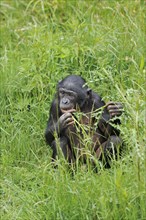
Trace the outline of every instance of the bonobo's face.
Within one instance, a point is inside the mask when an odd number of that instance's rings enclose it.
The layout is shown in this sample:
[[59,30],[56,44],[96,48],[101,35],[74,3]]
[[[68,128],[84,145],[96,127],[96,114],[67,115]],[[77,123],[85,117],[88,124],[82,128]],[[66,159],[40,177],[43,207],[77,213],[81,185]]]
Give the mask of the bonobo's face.
[[66,88],[59,88],[59,105],[62,112],[67,112],[71,111],[70,112],[74,109],[76,108],[77,98],[77,93],[73,91],[65,89]]
[[84,104],[89,100],[91,96],[89,94],[91,93],[88,91],[88,87],[85,85],[85,81],[82,77],[75,75],[72,75],[68,76],[58,83],[57,88],[58,93],[59,107],[62,112],[63,113],[68,112],[72,112],[80,110],[82,111],[84,107]]

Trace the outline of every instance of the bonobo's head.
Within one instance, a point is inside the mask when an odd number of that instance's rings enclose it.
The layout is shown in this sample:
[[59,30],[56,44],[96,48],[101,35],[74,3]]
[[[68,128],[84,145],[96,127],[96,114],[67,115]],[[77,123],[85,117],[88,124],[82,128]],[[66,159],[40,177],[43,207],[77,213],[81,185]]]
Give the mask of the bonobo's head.
[[68,76],[58,83],[58,90],[59,106],[62,112],[70,111],[77,108],[81,109],[85,106],[83,105],[89,100],[87,99],[91,99],[91,89],[90,89],[84,84],[86,83],[84,79],[82,77],[75,75],[70,75]]

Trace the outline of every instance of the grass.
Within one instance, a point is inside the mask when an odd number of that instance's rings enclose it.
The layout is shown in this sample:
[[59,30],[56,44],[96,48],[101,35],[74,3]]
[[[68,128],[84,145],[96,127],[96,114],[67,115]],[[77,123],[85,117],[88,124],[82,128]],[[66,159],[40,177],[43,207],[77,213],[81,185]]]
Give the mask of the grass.
[[[102,1],[96,0],[90,1],[44,0],[1,0],[0,7],[1,21],[0,43],[1,55],[1,85],[0,89],[1,95],[1,213],[2,220],[46,220],[80,220],[146,220],[146,215],[145,205],[146,195],[145,129],[145,76],[146,72],[145,67],[145,0],[106,0]],[[89,86],[101,95],[105,101],[113,100],[124,102],[125,112],[122,118],[121,133],[126,143],[126,152],[120,161],[114,161],[112,168],[107,170],[102,169],[97,175],[92,170],[86,171],[79,167],[75,175],[71,175],[63,161],[58,160],[58,169],[53,169],[51,163],[51,150],[45,145],[44,135],[50,104],[55,92],[57,82],[68,74],[77,74],[83,76],[87,81]]]

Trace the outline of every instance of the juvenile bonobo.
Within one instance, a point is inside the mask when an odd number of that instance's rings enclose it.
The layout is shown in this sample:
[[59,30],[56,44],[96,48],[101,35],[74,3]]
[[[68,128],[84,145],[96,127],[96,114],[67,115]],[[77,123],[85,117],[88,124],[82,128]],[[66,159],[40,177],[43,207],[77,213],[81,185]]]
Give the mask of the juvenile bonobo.
[[[86,86],[86,82],[82,77],[75,75],[69,75],[58,83],[56,96],[53,101],[50,109],[50,113],[45,134],[47,144],[49,144],[53,151],[52,159],[55,160],[58,153],[57,150],[58,144],[61,149],[65,158],[67,159],[69,163],[73,162],[79,157],[83,154],[82,150],[86,144],[84,140],[83,130],[81,129],[80,125],[84,125],[81,127],[86,127],[86,132],[91,138],[91,142],[89,145],[89,149],[96,158],[100,160],[104,161],[105,166],[109,164],[109,159],[112,158],[113,154],[115,155],[122,143],[122,141],[119,136],[119,130],[117,130],[113,124],[120,124],[120,120],[116,117],[121,115],[123,108],[121,103],[109,102],[106,104],[102,101],[101,97]],[[81,117],[78,122],[76,115],[78,112],[83,113]],[[100,117],[96,117],[96,113],[101,112]],[[84,156],[84,162],[86,159]]]

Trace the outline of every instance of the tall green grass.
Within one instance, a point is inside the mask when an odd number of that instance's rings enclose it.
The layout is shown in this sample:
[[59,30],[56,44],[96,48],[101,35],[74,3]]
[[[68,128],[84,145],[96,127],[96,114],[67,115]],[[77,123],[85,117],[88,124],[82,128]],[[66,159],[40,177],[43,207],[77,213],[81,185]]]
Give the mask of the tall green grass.
[[[1,0],[0,6],[1,22],[0,42],[1,54],[1,77],[0,81],[1,105],[1,218],[5,220],[22,220],[37,219],[48,220],[64,219],[77,220],[81,219],[92,220],[123,220],[127,219],[131,220],[146,219],[145,201],[146,197],[145,183],[146,179],[145,136],[145,76],[146,72],[145,67],[145,1],[141,0],[95,0],[91,1],[55,0]],[[101,95],[105,101],[113,100],[124,102],[125,112],[122,118],[121,133],[126,145],[126,150],[121,160],[113,162],[112,168],[108,170],[101,169],[98,174],[79,166],[77,171],[72,175],[64,161],[58,160],[58,169],[53,169],[51,162],[51,150],[46,145],[44,139],[44,132],[48,115],[50,104],[55,92],[57,81],[69,74],[77,74],[83,76],[87,81],[89,86]]]

